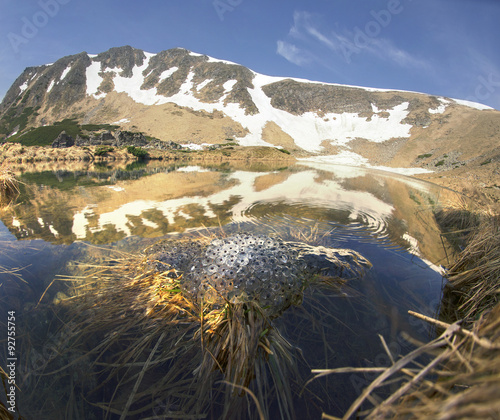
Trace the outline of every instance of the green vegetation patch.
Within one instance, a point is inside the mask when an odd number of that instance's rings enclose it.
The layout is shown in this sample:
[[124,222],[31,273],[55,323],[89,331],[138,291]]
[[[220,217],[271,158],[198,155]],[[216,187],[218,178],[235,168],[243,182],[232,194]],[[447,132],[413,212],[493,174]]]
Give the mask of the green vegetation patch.
[[420,156],[419,154],[417,158],[419,159],[423,159],[428,158],[432,156],[432,154],[428,153],[426,154],[421,154]]
[[128,146],[127,148],[127,152],[140,159],[144,158],[146,157],[148,153],[146,150],[139,147],[132,146]]
[[60,122],[57,122],[52,125],[45,126],[33,129],[19,136],[15,136],[11,139],[20,143],[26,146],[44,146],[51,145],[61,132],[64,131],[70,136],[74,138],[82,133],[81,127],[78,124],[75,119],[66,119]]
[[442,166],[446,163],[445,162],[444,160],[442,160],[438,161],[435,165],[437,167]]
[[[63,130],[75,140],[78,135],[84,138],[89,138],[85,133],[106,130],[111,131],[119,129],[120,125],[104,124],[86,124],[80,125],[75,117],[70,119],[65,119],[52,125],[45,126],[31,129],[24,133],[13,136],[7,140],[14,142],[18,142],[26,146],[44,146],[51,145]],[[18,131],[22,131],[26,126],[28,119],[32,115],[36,114],[36,109],[27,107],[20,116],[14,119],[10,120],[8,126],[0,124],[0,134],[10,134],[16,126],[20,125]],[[14,113],[12,109],[9,113]]]
[[112,152],[114,149],[113,147],[109,146],[98,146],[95,151],[94,154],[94,155],[99,156],[105,156],[108,152]]
[[421,205],[421,201],[419,199],[412,190],[411,192],[410,190],[409,197],[409,198],[415,202],[416,204]]
[[105,124],[85,124],[80,126],[82,130],[89,131],[97,131],[104,130],[113,131],[119,129],[120,127],[119,125]]
[[12,107],[2,118],[0,121],[0,134],[8,135],[13,132],[16,127],[18,132],[20,132],[26,128],[30,117],[37,114],[36,112],[40,107],[32,108],[34,107],[25,107],[20,115],[16,116],[18,112],[18,107]]

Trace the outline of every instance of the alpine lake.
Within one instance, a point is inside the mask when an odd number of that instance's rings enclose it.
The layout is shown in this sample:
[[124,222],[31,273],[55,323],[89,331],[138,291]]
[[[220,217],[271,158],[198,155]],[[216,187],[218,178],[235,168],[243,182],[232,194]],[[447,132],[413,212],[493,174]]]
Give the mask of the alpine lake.
[[[63,419],[277,418],[319,419],[323,413],[340,417],[378,373],[353,371],[326,375],[313,380],[315,369],[387,367],[418,344],[436,337],[434,327],[407,314],[409,310],[438,318],[446,265],[453,252],[436,219],[436,212],[458,198],[455,192],[416,179],[382,171],[304,162],[288,166],[266,163],[194,166],[190,163],[170,165],[155,161],[119,167],[62,165],[17,173],[21,193],[13,202],[0,208],[0,274],[1,330],[7,325],[7,312],[15,313],[15,371],[17,415],[25,419]],[[177,244],[222,240],[240,235],[337,250],[350,250],[372,263],[357,276],[339,277],[317,274],[304,280],[300,295],[275,316],[248,315],[254,306],[244,302],[238,326],[226,320],[239,313],[229,302],[210,307],[196,302],[187,303],[174,281],[185,272],[159,278],[141,274],[140,270],[152,270],[145,262],[145,249],[164,239],[175,252]],[[9,365],[5,335],[1,339],[0,367]],[[243,380],[235,372],[240,350],[246,359]],[[246,335],[251,329],[255,346],[253,353],[246,348]],[[232,327],[224,329],[215,322],[225,322]],[[255,332],[255,323],[263,327]]]

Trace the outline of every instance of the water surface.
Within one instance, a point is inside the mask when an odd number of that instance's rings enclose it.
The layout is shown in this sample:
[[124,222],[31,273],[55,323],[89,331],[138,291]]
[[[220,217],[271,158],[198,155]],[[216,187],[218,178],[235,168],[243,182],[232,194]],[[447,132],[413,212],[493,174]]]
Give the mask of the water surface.
[[[365,275],[336,290],[307,290],[302,305],[290,308],[276,321],[276,325],[289,342],[298,348],[303,356],[300,370],[303,378],[291,378],[299,388],[312,376],[309,369],[354,366],[386,365],[390,363],[378,336],[383,336],[395,358],[412,347],[401,337],[404,333],[425,341],[432,333],[426,325],[411,318],[406,311],[413,310],[433,316],[438,310],[443,280],[441,266],[448,264],[448,254],[433,212],[453,198],[453,192],[414,179],[383,172],[351,167],[295,165],[288,167],[158,165],[139,165],[123,168],[96,167],[72,172],[70,168],[21,173],[22,193],[16,203],[0,210],[0,298],[3,309],[16,311],[18,319],[18,384],[22,391],[18,401],[21,412],[28,418],[49,418],[55,410],[70,410],[65,418],[101,418],[102,412],[87,401],[105,401],[111,391],[105,389],[87,398],[85,394],[92,384],[91,369],[81,365],[75,365],[54,375],[44,375],[58,352],[52,348],[60,328],[73,320],[63,319],[57,309],[71,294],[64,276],[75,273],[75,265],[80,262],[100,264],[109,249],[137,254],[156,240],[166,237],[182,238],[186,235],[213,233],[228,234],[244,231],[281,237],[333,248],[347,248],[359,252],[374,265]],[[339,417],[373,377],[360,374],[345,374],[318,380],[297,401],[297,418],[319,418],[322,411]],[[168,404],[159,397],[149,414],[149,418],[168,418]],[[45,406],[40,408],[37,396],[44,395]]]

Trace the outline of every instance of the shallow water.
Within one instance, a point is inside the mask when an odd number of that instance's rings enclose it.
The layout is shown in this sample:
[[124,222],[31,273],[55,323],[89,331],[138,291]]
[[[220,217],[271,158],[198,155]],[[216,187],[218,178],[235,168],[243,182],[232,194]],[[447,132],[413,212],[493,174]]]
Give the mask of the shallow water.
[[[252,232],[334,248],[347,248],[359,252],[374,265],[364,276],[334,290],[307,289],[301,306],[290,308],[274,322],[282,334],[303,356],[300,370],[303,378],[289,378],[299,390],[311,376],[310,369],[356,366],[387,366],[390,362],[378,335],[383,335],[395,359],[412,347],[401,337],[403,332],[418,340],[427,340],[433,333],[427,325],[410,317],[406,311],[411,310],[433,316],[438,310],[443,282],[441,265],[446,266],[448,253],[433,214],[434,210],[454,199],[453,192],[411,178],[359,168],[335,166],[241,167],[163,166],[157,164],[116,169],[103,167],[72,172],[67,169],[21,174],[22,194],[15,204],[0,210],[0,300],[5,311],[16,311],[17,348],[16,382],[24,393],[16,395],[20,413],[29,418],[48,418],[54,410],[66,411],[65,418],[102,418],[99,410],[84,401],[83,384],[87,369],[78,365],[58,373],[57,381],[45,374],[48,360],[53,360],[58,354],[49,348],[61,326],[70,323],[72,319],[61,319],[60,299],[72,296],[64,275],[75,272],[77,262],[101,264],[104,250],[117,250],[137,254],[158,239],[168,236],[181,238],[188,234]],[[373,377],[365,374],[339,374],[314,381],[296,402],[297,418],[319,418],[322,411],[340,417]],[[145,417],[168,418],[169,402],[156,397],[155,405]],[[92,401],[104,402],[113,390],[102,388]],[[41,389],[46,394],[45,407],[32,405]],[[6,350],[0,355],[2,366],[6,365]]]

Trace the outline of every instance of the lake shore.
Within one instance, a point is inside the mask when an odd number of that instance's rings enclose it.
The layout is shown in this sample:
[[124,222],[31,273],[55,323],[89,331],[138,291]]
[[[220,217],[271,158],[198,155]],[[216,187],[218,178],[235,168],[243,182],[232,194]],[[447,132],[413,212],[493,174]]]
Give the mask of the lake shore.
[[[0,165],[27,164],[47,162],[79,161],[84,162],[110,162],[117,161],[132,162],[140,159],[128,152],[126,148],[116,148],[110,147],[105,152],[100,146],[57,148],[38,146],[25,146],[15,143],[0,144]],[[148,152],[145,160],[153,160],[176,161],[180,160],[193,161],[205,161],[209,162],[241,160],[285,161],[295,161],[295,158],[285,151],[270,147],[258,146],[245,147],[237,146],[229,146],[211,150],[170,150],[144,149]]]
[[[100,154],[99,147],[80,147],[54,148],[47,146],[25,146],[15,143],[5,143],[0,145],[0,165],[6,165],[16,170],[25,171],[34,171],[38,168],[48,168],[54,165],[76,165],[83,168],[91,164],[128,164],[140,160],[123,148],[111,148],[107,152]],[[284,164],[290,164],[297,161],[296,156],[272,147],[256,146],[247,147],[239,146],[226,146],[211,150],[169,150],[147,149],[148,154],[145,161],[193,162],[203,164],[227,163],[233,165],[243,162],[251,162],[257,165],[262,164],[272,167],[279,167]],[[500,170],[496,164],[476,166],[463,166],[445,171],[413,175],[419,179],[425,180],[456,191],[485,205],[500,203]]]
[[496,165],[472,167],[464,166],[446,171],[415,175],[416,178],[428,181],[453,190],[458,192],[473,200],[481,206],[500,205],[500,168]]

